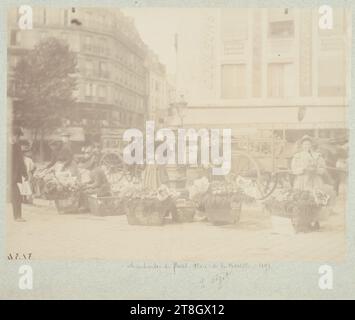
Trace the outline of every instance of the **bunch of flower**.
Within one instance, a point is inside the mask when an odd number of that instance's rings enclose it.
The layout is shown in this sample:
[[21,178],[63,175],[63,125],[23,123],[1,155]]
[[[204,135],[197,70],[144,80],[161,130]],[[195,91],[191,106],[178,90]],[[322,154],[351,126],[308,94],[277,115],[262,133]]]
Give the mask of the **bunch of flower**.
[[208,191],[202,198],[201,205],[208,209],[228,209],[233,208],[240,205],[243,200],[243,193],[235,181],[217,181],[211,183],[209,187]]
[[44,178],[44,188],[43,193],[46,199],[52,200],[57,199],[65,199],[75,195],[79,192],[80,188],[80,184],[78,182],[76,177],[67,176],[65,177],[59,177],[54,173],[48,173]]
[[230,195],[241,194],[242,190],[241,189],[236,182],[232,181],[215,181],[210,183],[209,192],[213,194],[226,194]]
[[44,179],[47,174],[48,176],[49,170],[43,165],[39,165],[38,167],[37,165],[35,172],[33,174],[33,178],[36,179]]
[[130,198],[135,196],[135,195],[143,190],[143,187],[141,183],[135,183],[124,180],[111,186],[112,190],[114,194],[115,195],[122,198]]
[[327,206],[330,199],[330,196],[326,193],[319,189],[315,189],[313,193],[314,198],[317,205],[322,207]]
[[236,178],[236,183],[246,196],[252,199],[256,199],[261,197],[260,193],[255,180],[246,178],[239,176]]
[[197,200],[208,191],[209,187],[209,182],[207,178],[206,177],[202,177],[202,178],[194,180],[192,185],[187,188],[188,193],[188,197],[193,200]]
[[272,195],[264,201],[264,205],[267,210],[272,213],[279,215],[292,217],[299,216],[309,215],[313,215],[318,212],[320,208],[328,205],[329,195],[318,189],[315,189],[313,192],[305,190],[289,189],[276,189]]
[[178,194],[163,184],[159,189],[155,190],[143,189],[136,190],[131,194],[127,200],[127,207],[130,213],[134,212],[138,210],[144,215],[148,215],[156,212],[164,214],[170,206],[174,203],[174,199],[178,196]]

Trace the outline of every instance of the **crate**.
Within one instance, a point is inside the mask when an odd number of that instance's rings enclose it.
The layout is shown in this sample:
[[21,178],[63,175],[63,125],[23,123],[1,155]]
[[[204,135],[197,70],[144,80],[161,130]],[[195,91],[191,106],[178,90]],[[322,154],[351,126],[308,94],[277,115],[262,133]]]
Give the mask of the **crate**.
[[120,197],[114,196],[100,197],[96,197],[92,195],[88,195],[88,203],[90,211],[93,215],[100,216],[115,216],[122,215],[126,214],[126,208],[124,199]]
[[79,197],[77,196],[72,196],[65,199],[55,199],[55,204],[57,211],[59,214],[63,214],[78,213],[79,205]]
[[176,221],[181,223],[188,222],[192,222],[194,218],[196,211],[196,204],[192,201],[190,200],[180,199],[176,201]]
[[221,208],[215,207],[206,207],[206,215],[208,219],[208,221],[214,224],[235,224],[239,222],[241,213],[242,206],[242,202],[237,202],[239,203],[234,203],[229,206],[231,207],[225,207]]

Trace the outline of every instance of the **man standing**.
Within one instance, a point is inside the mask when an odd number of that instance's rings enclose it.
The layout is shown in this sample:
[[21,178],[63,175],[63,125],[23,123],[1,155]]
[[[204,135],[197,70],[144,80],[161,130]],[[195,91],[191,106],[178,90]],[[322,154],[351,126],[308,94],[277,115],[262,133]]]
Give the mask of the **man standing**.
[[24,134],[20,128],[13,128],[10,147],[10,156],[11,154],[10,165],[11,176],[10,178],[11,196],[11,200],[13,208],[13,215],[16,222],[22,222],[26,221],[22,218],[22,197],[19,190],[18,183],[22,183],[23,179],[27,179],[27,173],[23,155],[19,141],[20,136]]
[[63,162],[64,163],[63,168],[64,169],[69,166],[72,162],[74,158],[74,155],[71,146],[70,137],[70,133],[66,131],[63,131],[61,135],[62,142],[62,146],[60,151],[59,154],[58,160]]
[[29,190],[31,194],[23,196],[23,199],[24,203],[34,204],[33,203],[33,198],[32,194],[34,189],[33,184],[33,175],[36,169],[36,167],[32,159],[31,145],[30,145],[29,141],[26,140],[21,142],[21,147],[23,154],[28,180],[28,186],[30,190]]

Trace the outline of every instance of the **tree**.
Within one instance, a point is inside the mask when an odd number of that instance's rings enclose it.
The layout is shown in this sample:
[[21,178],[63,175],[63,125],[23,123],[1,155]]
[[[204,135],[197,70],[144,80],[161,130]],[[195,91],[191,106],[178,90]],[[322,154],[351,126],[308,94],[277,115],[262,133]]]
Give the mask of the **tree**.
[[50,132],[61,126],[63,119],[71,119],[70,115],[75,102],[73,95],[76,85],[76,80],[74,76],[76,69],[76,57],[74,53],[70,51],[68,45],[55,38],[49,38],[40,42],[22,58],[14,69],[14,82],[16,93],[16,102],[13,109],[14,122],[25,128],[31,129],[34,134],[34,139],[37,140],[39,135],[42,142],[45,133]]

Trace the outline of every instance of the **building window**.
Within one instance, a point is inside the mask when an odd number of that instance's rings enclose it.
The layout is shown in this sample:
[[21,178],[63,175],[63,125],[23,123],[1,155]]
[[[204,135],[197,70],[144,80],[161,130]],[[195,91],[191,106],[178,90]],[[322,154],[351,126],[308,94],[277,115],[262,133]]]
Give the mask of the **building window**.
[[159,81],[156,81],[155,84],[155,90],[158,92],[160,90],[160,86]]
[[345,82],[346,72],[344,55],[342,53],[338,54],[334,54],[325,56],[320,56],[319,59],[318,89],[318,95],[322,97],[337,96],[345,96]]
[[85,44],[87,45],[91,45],[92,41],[92,37],[90,36],[86,36],[85,39]]
[[92,16],[91,12],[85,12],[83,15],[83,19],[84,25],[90,28],[93,27]]
[[295,72],[294,65],[290,63],[273,63],[268,65],[268,96],[272,98],[290,97],[295,95]]
[[119,90],[116,88],[112,89],[114,90],[114,101],[115,103],[119,103],[120,95]]
[[46,9],[43,9],[43,24],[47,24],[47,13]]
[[104,15],[98,15],[98,24],[99,28],[104,29],[107,27],[108,21],[106,21],[110,18]]
[[116,92],[117,94],[117,101],[120,106],[122,102],[122,94],[120,90],[118,88]]
[[104,38],[100,38],[98,41],[98,45],[100,49],[100,54],[105,55],[109,54],[108,53],[108,51],[107,40]]
[[92,37],[90,36],[85,36],[85,50],[90,51],[92,50]]
[[85,96],[88,97],[93,97],[94,95],[94,90],[95,88],[94,84],[90,83],[87,83],[85,89]]
[[269,24],[269,28],[268,32],[270,38],[290,38],[294,37],[294,25],[293,10],[286,8],[281,9],[270,9],[268,12]]
[[278,21],[276,22],[270,22],[269,27],[269,34],[270,38],[289,38],[294,36],[294,26],[293,21]]
[[10,39],[10,44],[13,46],[15,46],[19,44],[20,42],[20,32],[16,30],[11,30]]
[[16,56],[11,56],[10,59],[10,69],[14,69],[16,66],[18,62],[19,58]]
[[108,72],[107,63],[105,62],[99,62],[99,76],[104,78],[108,78]]
[[100,101],[105,101],[107,97],[107,87],[105,86],[100,85],[99,87],[98,85],[98,96]]
[[69,10],[65,9],[63,11],[63,25],[66,26],[68,25],[68,11]]
[[47,17],[46,16],[46,10],[40,7],[36,7],[35,9],[34,7],[34,23],[37,24],[42,24],[40,25],[46,24]]
[[246,96],[246,66],[243,64],[227,64],[222,66],[222,70],[221,75],[222,79],[222,99],[245,98]]
[[85,72],[86,76],[93,76],[93,62],[89,60],[85,62]]

